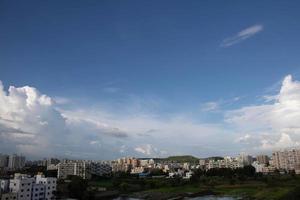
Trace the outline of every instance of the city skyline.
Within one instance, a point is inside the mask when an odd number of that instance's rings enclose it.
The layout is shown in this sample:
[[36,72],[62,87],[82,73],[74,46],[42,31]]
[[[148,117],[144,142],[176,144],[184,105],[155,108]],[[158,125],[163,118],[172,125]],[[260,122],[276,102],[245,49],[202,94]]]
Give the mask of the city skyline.
[[0,35],[0,153],[21,153],[29,158],[56,157],[64,157],[88,159],[113,159],[126,156],[145,157],[166,157],[172,155],[192,155],[200,157],[235,155],[244,152],[249,154],[270,153],[275,150],[300,147],[300,75],[299,42],[300,26],[296,21],[300,17],[298,1],[230,2],[203,2],[193,1],[186,3],[178,1],[151,2],[129,1],[109,1],[67,2],[53,1],[37,2],[33,1],[21,2],[17,5],[8,1],[0,2],[0,25],[2,29]]

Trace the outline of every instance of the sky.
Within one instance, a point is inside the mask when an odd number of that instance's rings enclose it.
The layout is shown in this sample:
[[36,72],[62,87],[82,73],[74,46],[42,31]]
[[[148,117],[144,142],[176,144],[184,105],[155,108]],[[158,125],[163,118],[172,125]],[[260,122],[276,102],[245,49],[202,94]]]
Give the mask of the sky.
[[300,47],[299,1],[195,1],[135,1],[131,0],[97,1],[57,1],[17,1],[1,0],[0,8],[0,153],[22,153],[30,158],[57,157],[92,159],[113,159],[125,156],[148,157],[160,157],[191,154],[198,157],[236,155],[242,152],[252,154],[269,153],[277,149],[300,147],[300,59],[299,55]]

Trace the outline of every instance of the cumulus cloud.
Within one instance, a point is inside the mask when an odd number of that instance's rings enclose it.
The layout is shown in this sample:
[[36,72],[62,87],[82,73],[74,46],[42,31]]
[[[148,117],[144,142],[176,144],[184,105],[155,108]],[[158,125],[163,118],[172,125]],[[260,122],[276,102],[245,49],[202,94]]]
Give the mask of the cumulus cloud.
[[257,34],[263,30],[263,25],[257,24],[258,25],[254,25],[242,30],[235,35],[227,38],[223,40],[220,46],[223,47],[228,47],[234,45],[252,37]]
[[[175,115],[171,117],[165,118],[143,112],[139,113],[134,109],[134,113],[124,115],[106,111],[102,109],[73,109],[65,110],[58,106],[62,104],[67,104],[69,100],[58,98],[52,98],[39,92],[36,88],[27,86],[21,87],[10,86],[6,92],[1,82],[0,87],[0,150],[10,153],[17,152],[36,157],[53,156],[53,155],[83,158],[108,159],[126,155],[147,156],[159,156],[166,155],[166,149],[173,154],[178,154],[197,153],[199,147],[203,145],[208,141],[217,146],[219,141],[213,138],[224,131],[218,125],[204,124],[198,123],[183,115]],[[187,142],[182,143],[183,136]]]
[[[226,117],[226,122],[233,125],[239,131],[246,131],[251,132],[251,135],[247,134],[239,141],[244,141],[244,139],[256,138],[256,145],[263,149],[275,149],[291,147],[299,145],[300,137],[300,83],[293,80],[291,75],[287,75],[282,82],[281,88],[278,94],[271,97],[272,101],[267,101],[265,104],[252,106],[248,106],[235,110],[227,112]],[[263,134],[266,132],[270,134]]]
[[[27,86],[19,87],[10,86],[7,92],[4,89],[2,82],[0,82],[0,150],[10,153],[15,152],[19,152],[27,155],[39,157],[44,156],[58,155],[63,156],[68,154],[67,152],[82,150],[83,154],[88,154],[83,151],[94,151],[96,141],[98,147],[102,147],[101,143],[103,139],[108,140],[112,137],[122,138],[128,136],[125,132],[116,127],[110,126],[95,120],[90,120],[83,118],[78,119],[75,117],[66,115],[69,113],[62,113],[57,107],[56,101],[44,94],[42,94],[35,88]],[[78,158],[81,154],[77,154]]]
[[[10,152],[18,152],[31,156],[41,157],[55,155],[81,158],[110,159],[128,155],[135,156],[160,156],[184,154],[192,154],[198,156],[227,155],[233,155],[246,148],[250,149],[267,150],[298,146],[300,141],[300,83],[293,80],[291,74],[284,78],[279,92],[260,105],[245,106],[235,110],[225,111],[224,119],[217,123],[203,123],[194,116],[190,116],[185,113],[180,113],[164,116],[149,112],[139,112],[134,105],[132,109],[128,106],[123,110],[127,112],[106,110],[102,107],[98,108],[92,107],[71,108],[67,106],[68,109],[60,107],[58,103],[50,97],[41,93],[35,88],[27,86],[21,87],[10,86],[6,92],[0,82],[0,151]],[[209,101],[202,113],[217,109],[219,105]],[[134,110],[131,114],[128,110]]]
[[149,144],[143,144],[145,145],[140,145],[134,148],[134,150],[143,156],[160,157],[166,155],[167,153],[166,151],[157,149],[158,148],[153,147],[153,145]]
[[[17,88],[10,85],[7,95],[1,82],[0,85],[0,143],[5,144],[6,146],[10,145],[13,151],[19,151],[30,154],[47,153],[43,150],[51,146],[54,138],[60,137],[62,132],[65,132],[64,119],[53,107],[53,102],[51,98],[43,94],[41,94],[34,88],[27,86]],[[51,138],[50,136],[51,131]]]

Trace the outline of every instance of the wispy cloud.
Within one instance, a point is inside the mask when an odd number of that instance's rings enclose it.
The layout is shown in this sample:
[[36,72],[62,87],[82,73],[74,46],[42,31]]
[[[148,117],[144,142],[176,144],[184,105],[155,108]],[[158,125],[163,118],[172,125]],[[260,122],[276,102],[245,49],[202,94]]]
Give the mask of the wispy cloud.
[[104,90],[103,91],[107,93],[116,93],[121,90],[119,89],[121,88],[113,87],[106,87],[102,89]]
[[234,45],[243,41],[255,35],[263,30],[263,25],[257,24],[255,25],[254,25],[242,30],[233,36],[227,38],[223,40],[220,46],[223,47],[228,47]]
[[71,100],[70,99],[65,97],[61,97],[57,96],[58,97],[54,97],[53,99],[56,104],[67,104],[71,102]]
[[210,102],[207,102],[202,105],[201,108],[202,111],[215,111],[219,109],[219,103],[217,102],[213,102],[214,101]]

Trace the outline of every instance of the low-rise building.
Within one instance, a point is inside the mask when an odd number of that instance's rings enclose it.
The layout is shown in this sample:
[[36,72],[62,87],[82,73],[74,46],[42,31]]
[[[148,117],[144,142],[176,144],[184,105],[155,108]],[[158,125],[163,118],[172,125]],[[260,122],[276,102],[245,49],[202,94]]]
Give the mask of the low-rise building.
[[[34,177],[30,177],[29,175],[16,173],[14,176],[14,178],[9,180],[9,186],[8,190],[4,190],[2,194],[2,199],[4,200],[8,199],[21,200],[50,200],[55,198],[54,191],[55,193],[56,189],[57,179],[53,177],[45,177],[41,174],[38,175]],[[7,186],[7,181],[6,184]]]

